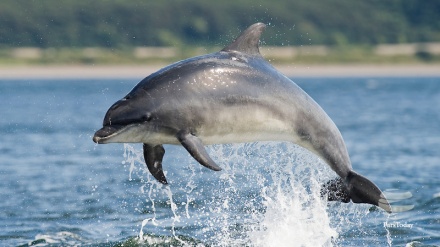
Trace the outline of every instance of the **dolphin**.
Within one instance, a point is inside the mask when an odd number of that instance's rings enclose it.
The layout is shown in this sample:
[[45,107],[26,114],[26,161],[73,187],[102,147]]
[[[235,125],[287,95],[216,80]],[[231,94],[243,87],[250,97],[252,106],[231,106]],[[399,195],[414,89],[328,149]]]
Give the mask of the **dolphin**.
[[297,85],[278,71],[263,58],[259,51],[259,39],[266,25],[262,23],[255,23],[245,30],[230,44],[220,51],[180,61],[163,68],[142,80],[123,98],[112,105],[105,115],[102,128],[95,132],[93,141],[100,144],[111,143],[143,143],[143,152],[146,164],[153,177],[163,184],[168,184],[162,168],[162,160],[165,153],[163,144],[172,144],[181,145],[202,165],[215,171],[222,170],[210,157],[204,147],[205,145],[265,141],[289,141],[301,146],[316,154],[332,168],[340,178],[328,182],[323,188],[323,193],[328,194],[328,199],[346,202],[366,203],[378,206],[386,211],[391,213],[391,207],[381,190],[372,182],[354,171],[342,136],[335,124],[319,105]]

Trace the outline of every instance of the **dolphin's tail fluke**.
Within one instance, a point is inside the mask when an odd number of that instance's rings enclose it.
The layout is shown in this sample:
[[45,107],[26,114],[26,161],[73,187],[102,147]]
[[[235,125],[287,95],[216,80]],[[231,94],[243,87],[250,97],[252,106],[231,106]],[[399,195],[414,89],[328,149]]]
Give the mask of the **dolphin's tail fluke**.
[[358,174],[351,170],[345,180],[340,178],[327,182],[323,187],[321,191],[321,195],[327,195],[328,201],[338,201],[347,203],[351,200],[352,202],[357,203],[365,203],[375,205],[383,209],[389,213],[392,213],[391,207],[388,201],[380,189],[372,182],[366,178]]

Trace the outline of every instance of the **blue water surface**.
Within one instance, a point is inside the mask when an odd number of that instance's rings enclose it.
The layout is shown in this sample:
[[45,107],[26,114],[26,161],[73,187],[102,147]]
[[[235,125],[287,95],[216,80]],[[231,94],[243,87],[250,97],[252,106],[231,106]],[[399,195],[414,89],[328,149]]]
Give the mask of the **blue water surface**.
[[[408,195],[392,205],[412,207],[390,215],[365,205],[327,203],[323,206],[312,199],[301,199],[313,194],[313,181],[336,176],[322,162],[306,151],[287,143],[217,145],[208,149],[225,171],[213,172],[200,166],[179,146],[166,146],[164,165],[170,185],[166,187],[157,184],[142,167],[141,146],[117,144],[99,145],[92,142],[93,133],[101,127],[104,115],[109,106],[130,91],[140,79],[111,80],[0,80],[0,246],[116,246],[120,245],[193,246],[266,246],[271,236],[286,229],[298,243],[278,237],[272,242],[274,246],[315,246],[315,239],[323,239],[322,245],[331,246],[439,246],[440,240],[440,78],[372,78],[294,78],[293,80],[318,102],[338,126],[346,142],[355,170],[372,180],[383,190]],[[290,212],[281,205],[299,205],[301,213]],[[284,218],[275,221],[277,209]],[[322,225],[323,231],[316,231],[315,224]],[[297,184],[304,185],[304,190],[296,189]],[[289,204],[290,195],[297,200]],[[311,215],[301,218],[309,210]],[[282,196],[274,184],[281,188]],[[303,232],[295,236],[300,227]]]

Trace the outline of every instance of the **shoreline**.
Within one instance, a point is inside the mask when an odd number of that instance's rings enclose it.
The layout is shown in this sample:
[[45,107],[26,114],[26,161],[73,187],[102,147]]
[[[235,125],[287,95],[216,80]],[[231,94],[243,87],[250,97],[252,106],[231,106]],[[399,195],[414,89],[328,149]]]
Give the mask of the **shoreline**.
[[[142,79],[167,65],[161,65],[156,64],[152,65],[58,65],[44,65],[2,66],[0,66],[0,79],[98,79],[124,79],[137,78]],[[355,65],[351,64],[347,65],[338,64],[332,65],[295,65],[274,65],[277,69],[285,75],[291,78],[300,77],[440,77],[440,64],[433,64],[425,65],[421,64],[409,65],[392,65],[388,64],[382,65],[374,65],[370,64],[360,65]]]

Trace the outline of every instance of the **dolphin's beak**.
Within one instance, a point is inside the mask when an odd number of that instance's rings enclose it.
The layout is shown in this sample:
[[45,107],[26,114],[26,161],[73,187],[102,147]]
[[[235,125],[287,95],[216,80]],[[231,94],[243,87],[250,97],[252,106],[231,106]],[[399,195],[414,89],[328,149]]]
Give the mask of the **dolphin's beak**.
[[96,133],[93,138],[93,140],[95,143],[99,143],[100,137],[96,136]]
[[124,126],[120,125],[112,125],[110,126],[105,126],[96,132],[93,138],[93,141],[96,143],[101,144],[106,143],[106,139],[107,140],[118,133]]

